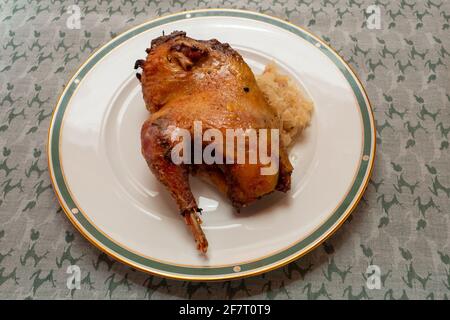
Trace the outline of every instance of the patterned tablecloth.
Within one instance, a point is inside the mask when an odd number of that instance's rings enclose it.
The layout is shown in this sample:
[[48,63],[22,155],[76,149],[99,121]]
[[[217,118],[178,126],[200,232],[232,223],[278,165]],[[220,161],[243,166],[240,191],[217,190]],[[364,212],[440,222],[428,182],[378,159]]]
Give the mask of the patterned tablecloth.
[[[0,4],[0,299],[44,298],[147,299],[175,298],[360,299],[447,299],[450,295],[450,163],[449,158],[450,104],[449,66],[450,62],[450,2],[443,0],[404,0],[400,1],[362,0],[292,0],[190,1],[148,1],[126,0],[66,1],[4,0]],[[48,174],[46,154],[47,129],[57,98],[71,75],[93,50],[124,30],[155,17],[174,12],[205,7],[239,8],[262,12],[285,19],[307,28],[333,46],[353,66],[365,85],[373,105],[377,126],[378,146],[374,172],[365,196],[352,216],[334,236],[312,253],[285,267],[260,276],[230,282],[202,283],[167,280],[139,272],[110,259],[87,242],[74,228],[61,210],[53,192]],[[81,272],[81,289],[72,291],[66,286],[68,265],[79,265]],[[380,271],[380,286],[367,285],[367,267],[374,264],[374,272]],[[67,10],[74,3],[81,9],[80,29]]]

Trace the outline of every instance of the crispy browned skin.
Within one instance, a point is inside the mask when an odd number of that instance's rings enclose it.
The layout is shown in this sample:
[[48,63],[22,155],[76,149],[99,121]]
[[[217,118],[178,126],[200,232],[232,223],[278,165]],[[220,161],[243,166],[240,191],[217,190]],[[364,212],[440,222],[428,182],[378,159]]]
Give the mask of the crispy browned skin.
[[200,41],[186,37],[185,32],[175,32],[169,35],[160,37],[152,41],[146,60],[137,60],[135,68],[142,67],[142,74],[137,75],[141,82],[144,100],[151,115],[144,124],[141,132],[142,152],[150,168],[155,175],[170,191],[187,223],[191,228],[200,251],[206,252],[208,243],[199,225],[201,221],[197,214],[199,210],[189,185],[189,172],[195,173],[211,182],[227,195],[237,209],[275,190],[286,191],[290,189],[290,177],[292,169],[284,146],[280,145],[279,158],[280,164],[278,173],[273,175],[261,175],[260,171],[262,164],[194,165],[174,165],[170,158],[170,152],[175,143],[170,138],[171,127],[176,127],[190,130],[193,137],[193,121],[201,121],[203,130],[214,128],[219,130],[225,135],[225,129],[251,128],[258,129],[280,128],[280,121],[275,112],[267,103],[256,83],[254,75],[241,56],[227,44],[223,44],[216,40]]

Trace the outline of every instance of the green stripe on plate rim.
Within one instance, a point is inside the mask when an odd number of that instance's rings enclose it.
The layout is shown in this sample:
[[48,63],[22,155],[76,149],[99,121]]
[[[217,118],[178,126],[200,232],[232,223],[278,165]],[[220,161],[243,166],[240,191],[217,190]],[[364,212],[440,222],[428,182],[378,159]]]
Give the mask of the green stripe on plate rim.
[[[237,275],[272,265],[293,255],[300,252],[312,244],[335,225],[347,210],[356,197],[370,170],[371,159],[361,160],[354,183],[344,200],[328,220],[310,235],[304,239],[283,251],[259,260],[239,265],[241,271],[235,272],[233,266],[217,267],[189,267],[173,265],[152,260],[129,251],[109,239],[98,230],[81,214],[74,215],[74,219],[95,239],[107,248],[127,260],[154,271],[174,274],[181,277],[204,276],[215,276],[219,279],[233,274]],[[112,40],[91,57],[88,63],[82,67],[68,85],[56,109],[51,126],[50,139],[49,143],[51,154],[50,164],[54,175],[57,188],[69,211],[77,207],[70,194],[64,180],[59,157],[59,140],[62,121],[65,110],[77,86],[74,82],[74,78],[81,81],[97,62],[116,47],[134,36],[153,28],[170,22],[197,17],[218,16],[235,17],[251,19],[268,23],[289,31],[299,36],[314,45],[318,43],[316,39],[301,29],[286,22],[264,15],[244,11],[216,9],[211,9],[207,11],[193,11],[181,13],[152,21],[126,32]],[[371,113],[365,99],[365,95],[358,84],[359,82],[342,61],[328,47],[321,45],[316,48],[326,55],[337,66],[351,86],[353,90],[361,110],[364,134],[363,149],[363,155],[374,156],[371,151],[374,146],[374,140]]]

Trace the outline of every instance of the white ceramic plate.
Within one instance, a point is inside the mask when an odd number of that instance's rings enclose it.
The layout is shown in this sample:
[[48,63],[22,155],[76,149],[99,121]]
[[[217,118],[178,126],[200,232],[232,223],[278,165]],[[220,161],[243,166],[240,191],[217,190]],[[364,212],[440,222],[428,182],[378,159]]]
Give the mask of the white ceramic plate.
[[[369,102],[360,82],[344,61],[326,44],[306,31],[284,21],[264,15],[244,11],[215,9],[179,13],[143,24],[118,36],[102,47],[83,64],[67,85],[56,107],[49,131],[49,168],[56,193],[67,216],[87,239],[113,257],[138,269],[173,278],[203,280],[228,279],[261,273],[283,265],[313,249],[340,226],[357,204],[367,184],[373,163],[375,144],[374,124]],[[147,56],[144,51],[155,37],[182,29],[191,37],[201,39],[216,38],[238,50],[257,75],[269,61],[275,60],[283,72],[291,76],[309,92],[315,104],[312,123],[289,153],[294,167],[292,190],[287,194],[277,193],[264,198],[237,215],[227,200],[211,187],[192,179],[192,189],[204,211],[203,226],[210,244],[206,257],[197,252],[191,235],[169,194],[150,172],[140,152],[140,127],[148,116],[133,66],[135,60]]]

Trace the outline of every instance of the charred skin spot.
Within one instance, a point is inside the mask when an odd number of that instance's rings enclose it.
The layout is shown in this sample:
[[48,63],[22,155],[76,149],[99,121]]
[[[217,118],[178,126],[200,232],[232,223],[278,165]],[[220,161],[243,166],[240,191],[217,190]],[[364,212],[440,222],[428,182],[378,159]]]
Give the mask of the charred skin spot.
[[172,39],[179,37],[186,37],[186,32],[180,31],[175,31],[168,35],[164,35],[154,39],[151,42],[151,46],[150,50],[157,46],[158,46]]
[[[141,59],[137,60],[136,60],[134,65],[134,69],[137,70],[138,68],[142,68],[143,64],[144,66],[145,60]],[[140,73],[136,73],[136,77],[140,82],[141,80],[142,75]]]
[[142,67],[144,65],[145,61],[146,60],[140,59],[139,59],[135,61],[134,68],[135,70]]

